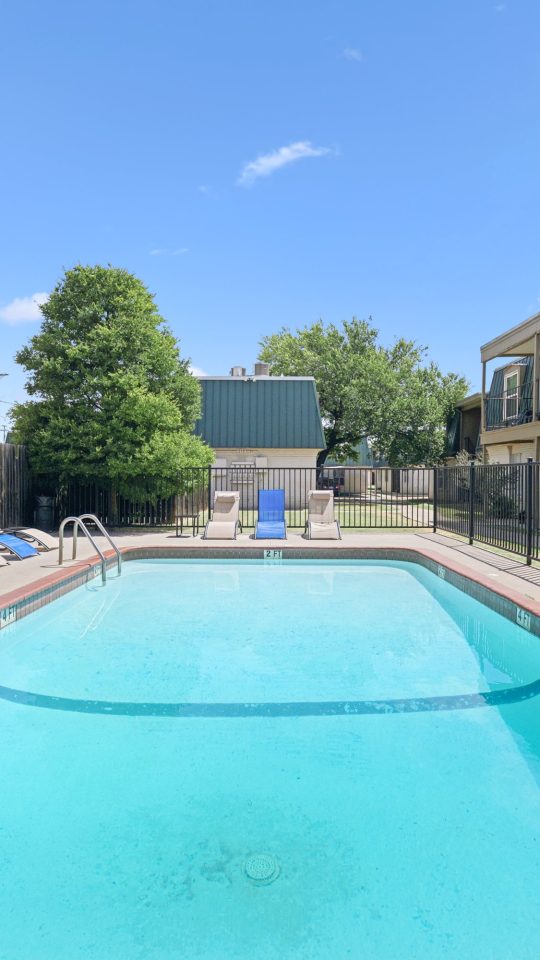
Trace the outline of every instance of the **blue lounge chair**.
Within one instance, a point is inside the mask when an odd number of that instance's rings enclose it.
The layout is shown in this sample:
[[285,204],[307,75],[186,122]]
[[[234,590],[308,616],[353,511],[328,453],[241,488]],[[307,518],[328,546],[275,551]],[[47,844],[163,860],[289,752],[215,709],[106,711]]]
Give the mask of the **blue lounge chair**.
[[29,557],[38,555],[38,551],[27,541],[11,534],[4,533],[0,533],[0,550],[8,550],[20,559],[25,559]]
[[275,490],[259,490],[258,497],[258,518],[255,533],[255,538],[286,539],[285,502],[285,492],[282,488]]
[[[35,528],[25,527],[8,527],[5,532],[17,536],[26,541],[30,541],[31,545],[40,550],[49,551],[58,549],[59,543],[58,538],[54,537],[48,533]],[[0,531],[0,536],[1,534],[5,531]]]

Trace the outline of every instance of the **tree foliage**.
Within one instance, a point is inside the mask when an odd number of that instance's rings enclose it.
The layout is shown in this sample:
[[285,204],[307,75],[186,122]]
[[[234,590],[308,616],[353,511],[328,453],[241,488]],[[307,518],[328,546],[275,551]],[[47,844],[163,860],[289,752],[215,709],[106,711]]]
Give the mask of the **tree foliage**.
[[26,389],[32,399],[13,408],[14,440],[26,444],[34,472],[64,482],[75,479],[111,482],[119,492],[129,496],[165,496],[177,492],[179,467],[211,464],[212,452],[192,431],[200,410],[200,386],[188,370],[188,361],[180,358],[178,343],[159,314],[151,294],[139,279],[126,271],[109,267],[79,265],[66,273],[41,309],[43,316],[42,328],[16,355],[17,362],[29,373]]
[[400,339],[389,349],[378,343],[378,332],[371,323],[354,318],[340,328],[320,322],[293,332],[286,328],[262,339],[260,358],[270,364],[272,374],[313,376],[316,381],[326,438],[326,448],[319,456],[319,465],[323,464],[329,455],[340,461],[355,456],[358,444],[364,438],[368,438],[376,456],[396,466],[436,463],[444,455],[447,420],[466,393],[467,382],[454,373],[443,374],[434,362],[428,362],[426,349],[411,341]]

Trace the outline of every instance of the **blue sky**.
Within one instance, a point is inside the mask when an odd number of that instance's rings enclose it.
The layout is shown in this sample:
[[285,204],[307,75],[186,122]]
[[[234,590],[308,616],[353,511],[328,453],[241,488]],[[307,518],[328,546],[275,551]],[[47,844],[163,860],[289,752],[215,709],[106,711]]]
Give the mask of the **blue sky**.
[[27,299],[51,289],[64,269],[76,263],[110,263],[132,270],[146,283],[195,366],[211,374],[225,373],[234,362],[251,367],[261,335],[289,326],[372,315],[385,343],[401,335],[424,342],[442,367],[462,372],[479,385],[479,345],[540,309],[540,123],[540,6],[536,0],[362,0],[153,1],[9,4],[3,9],[0,43],[0,95],[3,143],[0,158],[0,369],[11,374],[0,382],[0,398],[10,400],[23,396],[23,375],[12,362],[13,353],[38,327]]

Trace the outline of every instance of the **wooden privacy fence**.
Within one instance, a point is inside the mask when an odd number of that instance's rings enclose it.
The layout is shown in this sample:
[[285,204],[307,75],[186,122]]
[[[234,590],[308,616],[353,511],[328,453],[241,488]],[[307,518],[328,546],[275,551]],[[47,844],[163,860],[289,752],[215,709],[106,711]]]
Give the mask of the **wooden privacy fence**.
[[0,444],[0,527],[5,528],[30,523],[32,519],[31,488],[26,449],[22,446],[13,444]]

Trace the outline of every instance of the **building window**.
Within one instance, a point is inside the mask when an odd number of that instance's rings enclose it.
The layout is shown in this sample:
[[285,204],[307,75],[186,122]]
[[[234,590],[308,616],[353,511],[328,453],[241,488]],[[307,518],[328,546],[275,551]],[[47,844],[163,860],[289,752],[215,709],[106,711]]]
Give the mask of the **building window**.
[[232,481],[238,483],[248,483],[253,482],[255,470],[255,464],[251,461],[233,461],[230,466],[229,476]]
[[504,408],[504,419],[508,420],[516,418],[518,414],[518,396],[519,392],[518,377],[518,373],[516,372],[505,376]]

